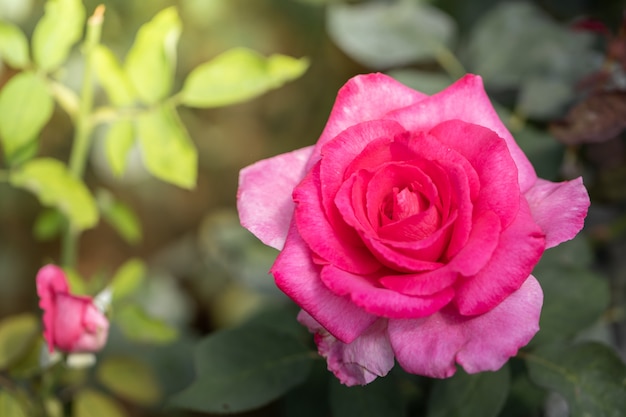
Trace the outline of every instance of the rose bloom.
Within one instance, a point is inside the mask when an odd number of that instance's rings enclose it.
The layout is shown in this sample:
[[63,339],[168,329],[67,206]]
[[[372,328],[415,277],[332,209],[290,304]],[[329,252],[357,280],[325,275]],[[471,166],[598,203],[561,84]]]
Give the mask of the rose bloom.
[[438,94],[428,97],[380,73],[354,77],[340,90],[325,129],[315,145],[255,163],[241,171],[238,204],[241,223],[265,243],[281,251],[271,270],[279,287],[303,309],[297,319],[314,333],[319,352],[327,359],[329,369],[346,385],[366,384],[390,371],[395,360],[409,373],[439,378],[452,377],[458,363],[469,373],[498,369],[537,333],[543,294],[531,272],[545,250],[573,237],[581,230],[590,200],[580,178],[560,184],[540,179],[493,109],[479,77],[469,74]]
[[55,348],[65,353],[92,352],[99,351],[105,345],[109,327],[109,322],[105,315],[95,306],[91,297],[79,296],[70,294],[66,277],[62,269],[54,265],[46,265],[40,269],[37,275],[37,290],[40,300],[39,305],[44,312],[43,318],[44,326],[44,337],[51,353]]

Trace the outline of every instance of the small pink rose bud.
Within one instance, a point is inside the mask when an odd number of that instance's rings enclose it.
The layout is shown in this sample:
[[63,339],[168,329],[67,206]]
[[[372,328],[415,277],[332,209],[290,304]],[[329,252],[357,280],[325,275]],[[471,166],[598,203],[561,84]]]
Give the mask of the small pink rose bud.
[[54,265],[46,265],[40,269],[37,275],[37,290],[40,300],[39,304],[43,311],[44,336],[51,353],[55,348],[66,353],[83,352],[92,352],[99,351],[105,345],[108,334],[109,322],[105,315],[96,306],[91,297],[70,295],[65,273],[60,268]]

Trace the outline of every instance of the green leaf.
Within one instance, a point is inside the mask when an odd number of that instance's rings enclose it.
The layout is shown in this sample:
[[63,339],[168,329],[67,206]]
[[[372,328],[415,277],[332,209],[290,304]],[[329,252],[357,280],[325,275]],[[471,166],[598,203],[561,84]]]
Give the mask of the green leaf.
[[0,415],[4,417],[28,417],[24,409],[18,399],[10,393],[6,391],[0,390]]
[[183,188],[190,189],[195,186],[197,173],[197,150],[174,109],[163,106],[141,115],[137,122],[137,134],[144,164],[149,172],[155,177]]
[[47,72],[55,70],[66,60],[73,45],[81,39],[85,22],[85,10],[81,0],[47,0],[45,7],[45,14],[35,27],[32,40],[34,60],[38,67]]
[[136,94],[130,81],[117,58],[110,49],[105,46],[98,44],[92,52],[92,56],[95,72],[98,79],[113,105],[120,107],[132,105],[136,98]]
[[608,346],[593,342],[568,347],[559,345],[554,345],[533,351],[524,355],[531,379],[537,384],[545,388],[560,393],[568,402],[570,409],[571,417],[623,417],[626,406],[626,366]]
[[72,417],[126,417],[127,413],[123,409],[114,399],[100,392],[90,389],[83,389],[74,395],[73,400],[74,400]]
[[28,40],[19,27],[7,22],[0,22],[0,58],[12,67],[18,69],[24,69],[29,63],[29,59]]
[[31,72],[22,72],[12,77],[0,92],[0,133],[7,161],[11,164],[17,164],[32,156],[37,145],[37,138],[41,130],[51,117],[54,107],[54,102],[43,80]]
[[135,130],[134,125],[131,121],[125,120],[121,120],[112,123],[109,127],[105,139],[105,151],[108,162],[114,175],[120,176],[125,172],[129,152],[135,141]]
[[401,396],[397,385],[393,377],[389,376],[377,379],[368,385],[348,387],[342,385],[333,377],[330,383],[330,392],[329,397],[332,415],[346,417],[376,417],[380,416],[391,417],[401,417],[407,415],[406,405]]
[[164,344],[174,341],[178,336],[178,331],[161,320],[148,316],[138,305],[127,305],[122,308],[116,309],[113,318],[124,334],[129,339],[138,342],[160,344]]
[[181,102],[187,106],[203,108],[225,106],[251,99],[301,76],[308,67],[308,61],[304,59],[297,59],[282,55],[272,55],[268,59],[253,51],[242,48],[235,48],[223,53],[212,60],[197,67],[191,72],[185,81],[181,94]]
[[537,346],[571,338],[581,331],[593,325],[601,316],[609,305],[610,295],[608,280],[594,273],[585,262],[591,255],[584,239],[578,238],[545,252],[540,262],[535,268],[533,272],[541,284],[544,294],[544,304],[540,321],[540,331],[531,342],[531,346]]
[[130,207],[118,200],[107,190],[99,189],[96,198],[97,202],[101,213],[106,222],[112,226],[124,240],[133,245],[139,243],[142,237],[142,232],[139,220]]
[[157,383],[154,373],[147,365],[135,358],[119,356],[109,356],[99,366],[97,372],[97,376],[100,382],[113,393],[120,397],[135,403],[146,406],[153,405],[159,401],[161,394],[161,389]]
[[171,90],[173,84],[176,60],[176,46],[182,29],[182,25],[175,7],[169,7],[159,12],[152,20],[141,27],[131,48],[127,55],[124,67],[125,72],[139,96],[145,103],[154,104],[167,97]]
[[11,316],[0,321],[0,370],[6,369],[26,354],[28,353],[28,349],[36,340],[40,332],[39,320],[33,314],[20,314],[22,315]]
[[327,9],[327,29],[330,36],[339,47],[349,56],[360,63],[373,68],[387,68],[405,65],[416,61],[433,60],[441,48],[448,48],[452,44],[456,30],[455,24],[452,18],[439,9],[419,0],[388,2],[367,2],[355,5],[338,3],[329,5]]
[[309,373],[314,355],[307,347],[291,334],[270,327],[248,324],[237,328],[219,331],[202,340],[196,347],[196,366],[197,378],[189,387],[175,396],[173,400],[175,404],[184,408],[211,413],[236,413],[260,407],[274,400],[305,380]]
[[111,286],[113,293],[113,299],[116,301],[133,294],[140,286],[146,276],[146,268],[145,264],[141,259],[135,258],[131,258],[118,268],[111,282]]
[[459,369],[453,377],[435,382],[429,403],[427,417],[472,417],[476,416],[487,417],[496,417],[504,405],[509,392],[510,380],[510,372],[507,364],[497,372],[484,372],[470,375]]
[[74,229],[83,230],[95,226],[98,221],[98,213],[94,199],[83,182],[75,178],[66,168],[62,162],[49,158],[38,158],[25,163],[11,172],[10,181],[13,186],[28,190],[35,194],[43,205],[56,208],[65,215]]
[[58,210],[52,209],[43,209],[36,219],[33,228],[33,232],[36,239],[42,241],[50,240],[59,235],[64,225],[64,217]]

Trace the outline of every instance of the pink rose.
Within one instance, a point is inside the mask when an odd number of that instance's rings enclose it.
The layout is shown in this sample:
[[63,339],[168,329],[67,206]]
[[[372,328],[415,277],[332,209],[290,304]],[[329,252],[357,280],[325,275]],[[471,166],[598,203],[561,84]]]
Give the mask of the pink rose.
[[44,312],[43,318],[45,339],[51,353],[55,348],[66,353],[85,352],[94,352],[100,350],[105,345],[108,333],[109,322],[105,315],[94,305],[92,298],[83,296],[70,295],[65,274],[59,267],[52,265],[46,265],[40,269],[37,275],[37,290],[40,300],[39,304]]
[[242,170],[238,195],[238,208],[242,224],[265,243],[282,251],[271,269],[278,286],[302,308],[298,320],[313,332],[320,354],[327,358],[329,368],[345,385],[366,384],[390,371],[395,359],[407,372],[439,378],[452,376],[457,362],[469,373],[498,369],[537,333],[543,294],[531,272],[545,250],[573,237],[581,230],[590,200],[580,178],[558,184],[538,178],[532,166],[496,114],[478,76],[468,75],[435,96],[425,96],[380,73],[354,77],[340,90],[328,122],[316,145],[264,160]]

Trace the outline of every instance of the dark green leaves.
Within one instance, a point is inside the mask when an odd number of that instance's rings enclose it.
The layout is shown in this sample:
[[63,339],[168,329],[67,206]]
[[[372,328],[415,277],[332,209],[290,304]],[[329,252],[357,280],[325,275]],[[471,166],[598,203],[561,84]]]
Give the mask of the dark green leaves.
[[453,40],[456,30],[454,21],[442,11],[424,2],[409,0],[407,1],[379,2],[367,2],[355,5],[340,3],[328,5],[327,24],[329,35],[350,57],[363,64],[373,68],[388,68],[425,60],[432,60],[442,47],[448,47]]
[[390,376],[383,378],[379,378],[365,386],[361,386],[347,387],[339,383],[335,378],[331,376],[333,379],[330,383],[330,393],[329,397],[331,409],[334,416],[351,417],[376,417],[380,416],[391,417],[401,417],[406,416],[406,405],[399,391],[394,378]]
[[232,329],[219,331],[204,339],[196,348],[196,358],[197,378],[193,384],[174,398],[175,404],[190,409],[212,413],[222,413],[239,412],[263,406],[282,395],[293,387],[303,382],[308,376],[312,361],[316,356],[293,333],[274,326],[266,325],[256,322]]
[[558,392],[565,397],[568,402],[572,417],[622,417],[626,408],[626,366],[609,347],[598,343],[586,343],[571,347],[556,345],[537,350],[525,356],[531,379],[540,386]]
[[496,417],[502,408],[509,393],[510,377],[509,369],[506,365],[497,372],[484,372],[470,375],[459,369],[452,378],[436,381],[430,399],[428,411],[428,417],[471,417],[475,416],[488,417]]

